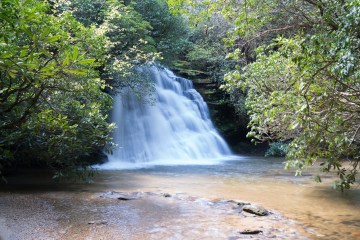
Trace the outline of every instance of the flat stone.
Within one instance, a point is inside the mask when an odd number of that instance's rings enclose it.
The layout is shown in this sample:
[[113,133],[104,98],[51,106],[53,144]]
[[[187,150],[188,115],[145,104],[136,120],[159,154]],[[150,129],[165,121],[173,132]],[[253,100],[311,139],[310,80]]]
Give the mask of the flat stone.
[[247,235],[258,234],[263,233],[263,231],[261,230],[251,230],[247,229],[239,232],[241,234],[249,234]]
[[243,211],[259,216],[265,216],[269,215],[269,211],[264,208],[260,206],[254,205],[250,204],[252,205],[245,205],[242,209]]

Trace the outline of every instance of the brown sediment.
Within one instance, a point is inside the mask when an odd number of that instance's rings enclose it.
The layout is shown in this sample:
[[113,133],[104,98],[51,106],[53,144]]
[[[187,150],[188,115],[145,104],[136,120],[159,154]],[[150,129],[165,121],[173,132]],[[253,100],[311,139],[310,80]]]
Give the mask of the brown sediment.
[[[0,191],[0,236],[5,239],[240,239],[244,238],[263,239],[271,238],[278,239],[360,239],[360,198],[359,189],[354,189],[344,194],[331,190],[327,178],[321,186],[305,179],[297,182],[265,176],[258,177],[224,176],[200,174],[150,173],[139,171],[102,171],[93,184],[56,185],[37,179],[35,184],[28,181],[9,186]],[[260,204],[273,214],[260,217],[241,211],[240,207],[250,204]],[[263,232],[255,235],[239,234],[247,230]],[[118,196],[129,200],[118,200]],[[112,197],[107,196],[113,191]]]
[[[245,238],[240,232],[247,231],[247,235],[257,235],[256,239],[266,239],[270,237],[278,239],[308,239],[298,231],[300,224],[285,218],[277,212],[261,218],[255,215],[243,214],[241,206],[228,199],[209,199],[199,198],[180,193],[175,193],[171,196],[165,197],[163,193],[149,192],[120,192],[92,193],[66,192],[56,192],[54,193],[41,193],[31,194],[27,193],[7,194],[1,193],[0,198],[1,210],[0,219],[2,220],[0,229],[4,239],[231,239],[240,239]],[[118,195],[129,200],[123,201],[118,199]],[[252,234],[248,229],[254,229]]]

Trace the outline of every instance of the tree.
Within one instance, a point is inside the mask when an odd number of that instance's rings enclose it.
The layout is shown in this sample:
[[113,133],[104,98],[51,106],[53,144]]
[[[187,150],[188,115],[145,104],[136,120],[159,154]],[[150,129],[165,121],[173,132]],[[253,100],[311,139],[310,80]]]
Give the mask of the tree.
[[152,83],[142,77],[138,76],[136,69],[139,66],[152,63],[159,58],[154,40],[150,35],[152,27],[134,8],[133,4],[129,4],[128,1],[118,0],[105,0],[85,1],[73,0],[69,1],[63,0],[56,0],[53,6],[55,14],[59,15],[70,12],[79,21],[88,26],[92,26],[96,34],[105,38],[105,56],[106,60],[103,65],[99,67],[101,74],[101,78],[105,80],[109,88],[107,90],[115,93],[125,87],[132,87],[134,90],[151,93],[152,89]]
[[34,0],[1,0],[0,13],[0,79],[0,170],[10,161],[28,160],[29,156],[34,159],[46,163],[61,174],[61,170],[76,169],[77,166],[86,166],[90,163],[82,160],[87,156],[96,153],[108,144],[113,125],[107,122],[107,112],[110,108],[112,103],[111,97],[100,90],[105,87],[105,82],[99,78],[99,72],[95,69],[104,62],[104,38],[95,34],[91,29],[86,28],[68,13],[58,17],[48,14],[50,9],[48,4]]
[[251,130],[248,136],[260,141],[290,141],[287,166],[295,166],[300,174],[303,168],[321,160],[324,172],[335,170],[340,178],[335,184],[337,188],[346,189],[357,180],[355,178],[359,168],[360,121],[359,106],[359,71],[356,66],[359,66],[360,37],[359,26],[360,4],[359,0],[323,0],[266,0],[226,1],[226,5],[219,1],[169,1],[172,11],[191,13],[191,7],[201,8],[203,13],[195,16],[196,21],[200,21],[212,14],[221,13],[234,27],[229,31],[226,40],[230,57],[237,61],[237,67],[226,75],[224,88],[236,99],[240,92],[246,93],[246,105],[250,119],[249,126]]
[[[307,1],[307,5],[295,6],[305,12],[311,10],[303,17],[313,24],[308,26],[309,30],[299,26],[287,38],[279,37],[265,47],[258,48],[255,62],[251,63],[241,69],[228,74],[227,78],[227,85],[232,92],[238,86],[247,92],[246,106],[249,110],[251,131],[248,135],[259,140],[292,140],[288,157],[287,167],[292,166],[297,168],[299,173],[306,166],[312,165],[318,160],[324,160],[321,164],[323,171],[327,172],[332,169],[336,170],[340,180],[336,182],[336,188],[347,189],[356,181],[355,177],[359,169],[360,117],[359,111],[360,107],[359,97],[360,93],[359,70],[354,66],[359,66],[359,23],[360,1]],[[289,2],[286,6],[290,8],[295,8]]]
[[189,48],[191,44],[189,41],[189,36],[190,30],[185,20],[180,16],[175,16],[171,15],[169,8],[164,0],[133,0],[132,2],[135,10],[142,15],[143,19],[147,21],[151,26],[151,30],[149,34],[153,38],[153,43],[159,53],[160,52],[162,57],[161,62],[166,65],[175,68],[179,65],[179,61]]

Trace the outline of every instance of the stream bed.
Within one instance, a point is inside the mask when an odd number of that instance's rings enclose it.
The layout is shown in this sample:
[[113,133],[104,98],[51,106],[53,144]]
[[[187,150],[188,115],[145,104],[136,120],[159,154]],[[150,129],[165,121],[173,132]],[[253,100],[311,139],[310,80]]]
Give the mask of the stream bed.
[[[226,161],[220,164],[207,165],[157,166],[138,169],[99,171],[92,184],[79,183],[73,184],[60,184],[52,182],[48,175],[38,171],[24,173],[20,176],[8,177],[9,183],[5,185],[0,185],[0,239],[271,239],[360,239],[360,189],[357,184],[352,190],[342,193],[331,189],[331,183],[336,179],[331,175],[324,176],[321,184],[313,182],[311,172],[305,172],[301,177],[294,177],[294,172],[283,170],[282,159],[249,156],[239,158],[233,161]],[[242,212],[234,201],[261,205],[271,212],[270,216],[261,217]],[[115,193],[135,194],[140,197],[127,201],[103,197]],[[259,230],[260,234],[239,234],[240,231]]]

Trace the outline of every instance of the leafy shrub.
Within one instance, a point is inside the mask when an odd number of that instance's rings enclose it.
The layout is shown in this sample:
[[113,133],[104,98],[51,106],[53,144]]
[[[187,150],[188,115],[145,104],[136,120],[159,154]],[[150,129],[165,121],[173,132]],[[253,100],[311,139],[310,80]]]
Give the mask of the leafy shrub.
[[288,153],[289,149],[288,143],[280,142],[273,142],[275,143],[271,143],[269,149],[266,151],[265,156],[268,157],[284,157]]

